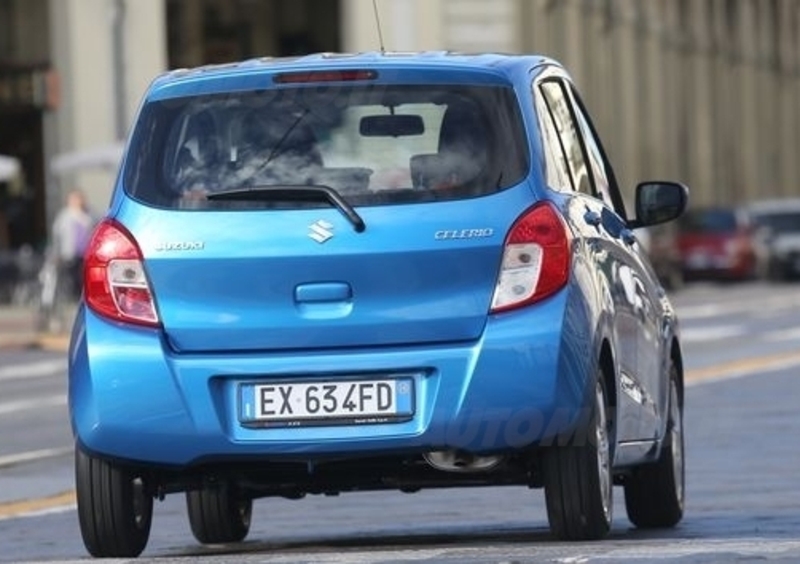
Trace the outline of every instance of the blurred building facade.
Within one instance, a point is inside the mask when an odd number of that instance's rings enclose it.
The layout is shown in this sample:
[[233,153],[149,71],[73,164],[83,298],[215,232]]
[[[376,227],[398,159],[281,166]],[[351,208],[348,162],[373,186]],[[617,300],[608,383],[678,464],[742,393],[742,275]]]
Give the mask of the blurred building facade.
[[[630,192],[636,180],[658,178],[681,179],[691,187],[695,204],[740,203],[761,197],[800,194],[800,103],[800,1],[792,0],[377,0],[384,43],[388,50],[451,49],[465,51],[536,52],[559,58],[571,71],[593,116],[625,190]],[[0,0],[0,152],[21,158],[29,188],[28,212],[14,241],[35,241],[45,237],[48,221],[60,203],[63,183],[83,186],[98,212],[106,205],[111,182],[109,173],[83,172],[57,182],[45,166],[54,155],[108,144],[124,137],[148,82],[162,70],[269,55],[288,55],[316,51],[358,51],[379,49],[380,43],[371,0]]]

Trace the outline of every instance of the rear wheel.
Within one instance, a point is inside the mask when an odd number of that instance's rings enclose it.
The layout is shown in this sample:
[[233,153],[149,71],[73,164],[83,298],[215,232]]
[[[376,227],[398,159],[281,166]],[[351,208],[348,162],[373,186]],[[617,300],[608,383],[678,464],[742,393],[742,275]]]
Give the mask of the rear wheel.
[[234,486],[224,484],[219,487],[188,491],[186,495],[188,514],[192,532],[195,537],[200,543],[209,544],[232,543],[242,541],[248,534],[250,527],[253,503],[251,499],[244,498],[237,494]]
[[613,483],[611,469],[611,439],[612,422],[608,415],[608,404],[603,374],[599,371],[595,389],[595,395],[587,433],[578,444],[550,447],[544,452],[543,473],[546,503],[551,532],[558,538],[564,540],[594,540],[604,537],[610,529],[612,519],[613,499]]
[[684,479],[685,473],[684,460],[683,409],[678,389],[676,368],[671,369],[669,408],[666,441],[657,462],[640,466],[625,481],[625,497],[627,514],[631,522],[639,528],[652,528],[673,527],[682,519],[685,493],[684,488]]
[[75,459],[77,506],[82,538],[89,553],[96,557],[137,557],[144,549],[148,541],[152,522],[153,497],[147,493],[143,479],[130,469],[93,457],[76,448]]

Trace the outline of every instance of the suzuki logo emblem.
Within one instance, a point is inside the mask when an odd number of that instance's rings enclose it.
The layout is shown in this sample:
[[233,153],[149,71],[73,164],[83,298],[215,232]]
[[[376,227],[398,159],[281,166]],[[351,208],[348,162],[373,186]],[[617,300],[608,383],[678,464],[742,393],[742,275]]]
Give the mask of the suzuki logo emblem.
[[310,231],[307,235],[315,241],[321,244],[326,242],[334,236],[333,229],[333,225],[323,220],[319,220],[309,226]]

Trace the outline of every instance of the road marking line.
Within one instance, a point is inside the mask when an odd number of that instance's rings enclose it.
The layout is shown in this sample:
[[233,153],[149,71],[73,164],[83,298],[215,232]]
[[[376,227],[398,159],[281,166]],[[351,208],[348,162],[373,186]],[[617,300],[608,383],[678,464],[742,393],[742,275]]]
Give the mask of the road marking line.
[[41,350],[66,353],[69,349],[70,339],[70,335],[42,335],[36,341],[36,346]]
[[719,340],[745,335],[749,332],[744,325],[722,325],[713,327],[681,329],[680,337],[682,342],[691,342],[695,343]]
[[42,398],[26,400],[20,400],[3,403],[0,403],[0,416],[27,410],[48,407],[62,406],[67,404],[67,398],[65,394],[59,394]]
[[18,517],[30,516],[58,511],[59,509],[68,510],[75,507],[76,503],[76,494],[74,490],[69,491],[46,497],[0,504],[0,520],[8,519]]
[[764,372],[772,371],[800,366],[800,353],[793,352],[753,358],[743,359],[699,369],[689,370],[685,375],[685,381],[690,385],[713,382],[749,376]]
[[791,341],[795,340],[800,341],[800,327],[794,327],[785,329],[772,331],[766,334],[762,337],[764,341],[775,342]]
[[64,447],[43,449],[12,454],[8,455],[0,456],[0,468],[5,468],[29,462],[33,462],[57,457],[72,453],[74,449],[71,447]]
[[738,301],[707,304],[676,306],[679,319],[685,321],[750,312],[761,315],[768,310],[786,310],[800,307],[800,298],[783,296],[777,296],[755,301]]
[[67,369],[67,362],[63,359],[57,360],[49,360],[30,363],[13,365],[0,368],[0,381],[21,380],[51,376],[65,373]]

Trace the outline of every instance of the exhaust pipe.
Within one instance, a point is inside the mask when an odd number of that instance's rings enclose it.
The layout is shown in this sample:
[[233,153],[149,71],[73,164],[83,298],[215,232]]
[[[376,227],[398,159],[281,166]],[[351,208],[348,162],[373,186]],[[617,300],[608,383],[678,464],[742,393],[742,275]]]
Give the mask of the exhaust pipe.
[[423,454],[424,458],[429,465],[434,468],[441,471],[466,473],[487,472],[493,469],[503,460],[503,456],[479,456],[466,452],[454,450],[446,451],[434,451]]

